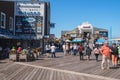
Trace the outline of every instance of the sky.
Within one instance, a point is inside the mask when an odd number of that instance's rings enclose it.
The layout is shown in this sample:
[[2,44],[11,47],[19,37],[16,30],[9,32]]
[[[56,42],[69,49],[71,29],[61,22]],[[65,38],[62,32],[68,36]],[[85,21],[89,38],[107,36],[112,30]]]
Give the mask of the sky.
[[55,23],[55,28],[52,28],[51,31],[52,34],[55,34],[56,37],[60,37],[61,35],[61,31],[64,30],[73,30],[74,28],[78,28],[76,27],[84,22],[88,22],[94,26],[100,28],[102,28],[110,30],[110,27],[112,27],[112,37],[120,37],[120,0],[49,0],[51,5],[51,22]]

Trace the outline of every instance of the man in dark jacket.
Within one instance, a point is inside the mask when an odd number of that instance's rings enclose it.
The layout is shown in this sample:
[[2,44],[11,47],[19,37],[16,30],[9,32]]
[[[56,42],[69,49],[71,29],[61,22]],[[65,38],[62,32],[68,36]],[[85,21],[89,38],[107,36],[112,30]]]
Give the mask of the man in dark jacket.
[[112,57],[112,63],[114,67],[116,66],[118,62],[117,63],[118,59],[118,49],[115,42],[114,44],[113,42],[112,48],[111,46],[112,53],[111,51]]

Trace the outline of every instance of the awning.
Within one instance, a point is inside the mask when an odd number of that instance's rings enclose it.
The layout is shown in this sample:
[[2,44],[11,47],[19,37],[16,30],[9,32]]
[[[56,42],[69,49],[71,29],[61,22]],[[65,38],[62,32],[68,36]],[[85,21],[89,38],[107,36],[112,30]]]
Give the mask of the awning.
[[72,42],[82,42],[84,40],[80,38],[76,38],[71,41]]
[[97,44],[103,44],[106,40],[102,38],[101,38],[97,40],[96,43]]
[[65,40],[65,42],[72,42],[69,40]]
[[0,34],[0,38],[12,38],[12,37],[8,35]]

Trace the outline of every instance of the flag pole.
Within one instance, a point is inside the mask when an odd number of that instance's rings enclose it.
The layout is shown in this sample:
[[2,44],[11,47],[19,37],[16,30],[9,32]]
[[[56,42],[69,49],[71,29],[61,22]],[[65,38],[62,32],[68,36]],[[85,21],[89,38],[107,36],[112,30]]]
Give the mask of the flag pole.
[[109,37],[110,42],[110,46],[112,46],[112,40],[111,42],[112,38],[112,27],[110,25]]

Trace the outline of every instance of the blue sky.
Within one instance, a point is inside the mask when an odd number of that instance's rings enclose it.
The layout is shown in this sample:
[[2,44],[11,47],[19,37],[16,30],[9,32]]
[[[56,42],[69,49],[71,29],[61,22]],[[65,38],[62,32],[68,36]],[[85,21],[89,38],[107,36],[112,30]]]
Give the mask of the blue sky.
[[61,35],[61,31],[64,30],[71,30],[75,28],[82,23],[87,21],[88,22],[92,24],[93,26],[107,29],[109,30],[111,26],[112,28],[112,36],[115,37],[120,37],[120,0],[50,0],[51,8],[51,22],[55,23],[55,28],[53,29],[51,29],[51,33],[56,35],[58,37]]

